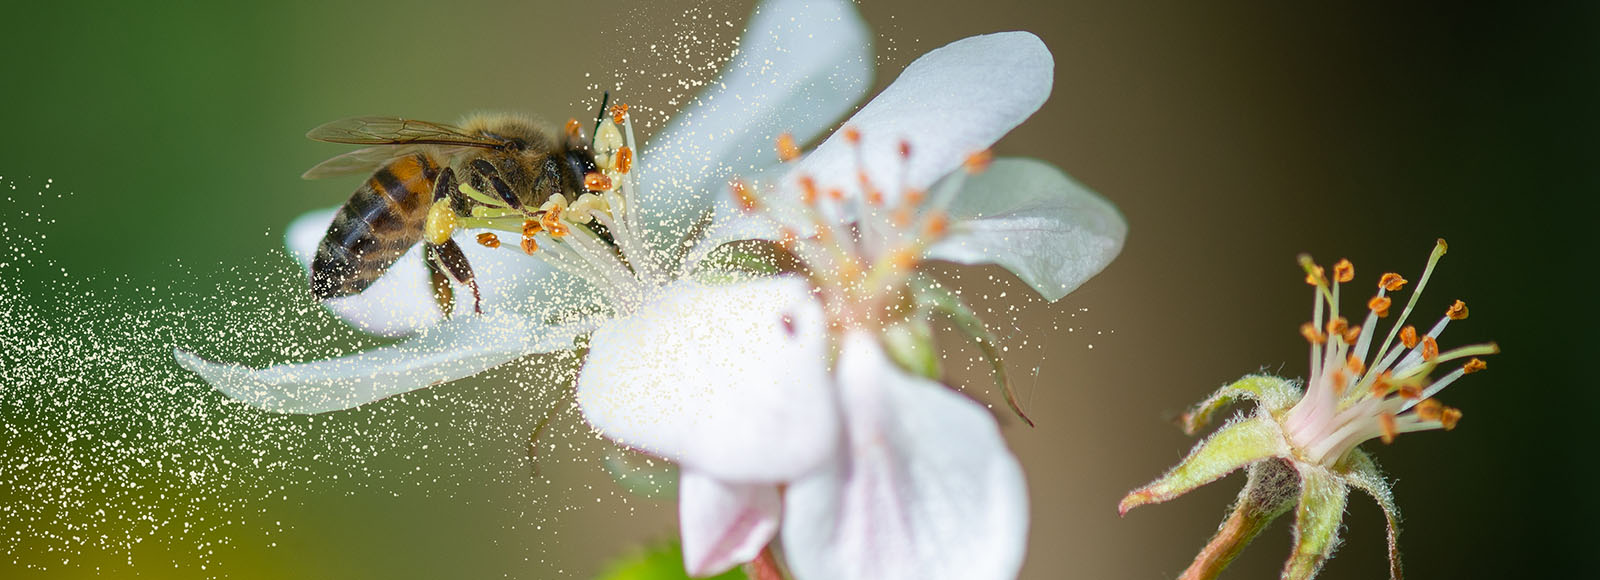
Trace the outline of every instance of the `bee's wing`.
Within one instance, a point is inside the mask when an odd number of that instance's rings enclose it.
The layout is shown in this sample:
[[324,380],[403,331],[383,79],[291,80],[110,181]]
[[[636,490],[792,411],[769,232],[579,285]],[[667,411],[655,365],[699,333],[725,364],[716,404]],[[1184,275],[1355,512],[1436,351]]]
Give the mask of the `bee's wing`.
[[[342,154],[326,160],[311,168],[301,175],[303,179],[318,179],[355,174],[370,174],[394,159],[412,154],[425,147],[414,145],[401,145],[399,146],[378,146],[362,148]],[[434,146],[426,148],[441,158],[450,158],[467,148],[456,146]]]
[[427,145],[453,145],[479,147],[499,147],[505,143],[501,140],[480,135],[475,135],[453,126],[423,121],[390,117],[357,117],[327,123],[308,132],[307,137],[320,141],[339,143],[377,145],[399,145],[404,144]]

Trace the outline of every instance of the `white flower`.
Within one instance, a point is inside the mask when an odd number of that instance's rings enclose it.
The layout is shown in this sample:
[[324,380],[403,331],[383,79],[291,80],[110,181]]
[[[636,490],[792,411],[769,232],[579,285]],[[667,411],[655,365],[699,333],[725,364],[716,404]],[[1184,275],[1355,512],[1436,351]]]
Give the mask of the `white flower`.
[[[412,337],[397,344],[337,358],[256,369],[207,361],[186,351],[176,351],[178,362],[233,398],[270,411],[316,413],[350,408],[408,391],[469,376],[529,354],[571,349],[575,338],[605,327],[610,320],[634,312],[675,279],[691,272],[709,249],[684,250],[699,241],[688,235],[710,209],[717,191],[733,173],[759,173],[771,155],[755,156],[785,130],[805,138],[821,133],[859,99],[870,82],[872,55],[869,34],[851,2],[840,0],[771,0],[758,7],[732,64],[637,156],[636,169],[622,180],[609,211],[596,214],[618,242],[614,247],[577,226],[559,241],[538,233],[539,252],[531,259],[512,244],[494,250],[471,243],[462,244],[477,274],[484,298],[483,315],[462,314],[444,321],[434,310],[431,287],[417,255],[406,255],[367,292],[327,303],[332,312],[359,328],[384,335]],[[306,265],[333,212],[325,210],[308,214],[291,225],[287,241],[293,254]]]
[[[1001,578],[1014,576],[1022,563],[1027,529],[1027,498],[1022,473],[985,408],[907,366],[883,338],[916,316],[904,313],[909,296],[917,313],[939,307],[939,292],[920,286],[916,266],[929,259],[998,264],[1011,270],[1050,300],[1057,299],[1105,267],[1121,248],[1127,228],[1113,206],[1040,161],[1003,159],[970,178],[959,167],[1038,109],[1050,91],[1053,63],[1047,48],[1030,33],[1004,33],[964,39],[925,55],[811,155],[796,162],[767,194],[759,186],[737,187],[719,212],[760,209],[741,219],[725,219],[711,240],[767,235],[804,262],[805,277],[786,275],[720,285],[678,281],[654,304],[596,333],[578,381],[578,401],[588,421],[609,438],[680,463],[680,521],[686,567],[692,575],[711,575],[754,557],[781,530],[784,552],[797,578]],[[928,341],[911,340],[912,348],[932,349]]]

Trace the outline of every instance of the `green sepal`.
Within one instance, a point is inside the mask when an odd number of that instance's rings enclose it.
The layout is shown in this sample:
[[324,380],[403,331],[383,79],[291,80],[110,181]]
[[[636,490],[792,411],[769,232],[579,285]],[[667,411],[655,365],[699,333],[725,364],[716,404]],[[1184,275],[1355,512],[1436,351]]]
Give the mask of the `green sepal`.
[[926,317],[915,316],[884,329],[882,333],[882,341],[886,351],[899,366],[910,372],[933,381],[940,381],[942,374],[941,362],[934,341],[933,330]]
[[[684,567],[681,546],[677,541],[658,543],[638,550],[611,563],[606,571],[597,577],[600,580],[688,580],[689,577]],[[744,580],[748,578],[738,566],[726,572],[710,578],[713,580]]]
[[1274,415],[1293,405],[1300,396],[1300,391],[1291,381],[1266,375],[1249,375],[1219,389],[1206,399],[1180,416],[1179,423],[1186,434],[1193,435],[1208,425],[1213,415],[1218,411],[1232,403],[1240,400],[1257,402]]
[[1119,513],[1124,514],[1136,506],[1167,501],[1255,462],[1275,456],[1289,456],[1290,452],[1276,423],[1269,418],[1257,416],[1248,418],[1236,418],[1196,445],[1186,458],[1164,475],[1147,485],[1128,494],[1119,504]]
[[1299,504],[1296,509],[1296,520],[1293,527],[1294,537],[1292,553],[1285,565],[1281,578],[1285,580],[1309,580],[1315,576],[1340,542],[1338,531],[1341,526],[1347,501],[1348,490],[1338,476],[1328,469],[1300,463],[1301,492]]
[[1398,580],[1402,579],[1401,559],[1398,547],[1398,536],[1400,529],[1400,514],[1387,481],[1373,459],[1358,447],[1350,451],[1336,468],[1344,478],[1347,484],[1362,490],[1373,498],[1383,510],[1386,518],[1391,580]]
[[958,330],[971,339],[991,365],[991,371],[1009,408],[1031,427],[1035,424],[1021,408],[1019,401],[1006,373],[1000,354],[997,338],[976,314],[960,298],[933,279],[921,274],[909,282],[919,313],[938,313],[947,316]]

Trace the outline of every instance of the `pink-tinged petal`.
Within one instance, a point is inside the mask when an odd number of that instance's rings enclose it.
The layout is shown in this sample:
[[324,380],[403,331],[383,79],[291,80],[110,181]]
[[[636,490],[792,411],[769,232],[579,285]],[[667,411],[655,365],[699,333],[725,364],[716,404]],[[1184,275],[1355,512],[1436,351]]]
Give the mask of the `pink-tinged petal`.
[[[844,125],[859,132],[862,164],[874,183],[892,202],[905,187],[924,189],[959,166],[971,154],[986,149],[1036,111],[1048,98],[1053,82],[1053,57],[1042,41],[1028,32],[1006,32],[965,38],[930,52],[910,64],[890,86],[865,106]],[[844,130],[827,139],[788,176],[788,191],[798,191],[794,184],[799,175],[811,175],[822,189],[838,188],[852,196],[860,196],[857,156]],[[910,157],[904,160],[899,149],[902,142],[910,144]]]
[[1001,438],[992,415],[983,407],[937,383],[909,375],[892,364],[874,338],[858,332],[845,338],[838,363],[838,388],[846,418],[847,452],[815,474],[794,482],[786,491],[782,538],[788,561],[798,579],[976,579],[1016,577],[1024,556],[1028,520],[1027,493],[1021,469]]
[[782,505],[776,484],[740,484],[723,482],[690,469],[681,471],[678,488],[680,529],[685,568],[691,577],[712,576],[754,559],[776,534]]
[[[466,231],[456,236],[472,268],[481,293],[485,314],[504,310],[537,319],[558,316],[562,307],[579,307],[593,299],[594,293],[588,284],[510,246],[493,249],[474,243],[475,232]],[[422,245],[418,244],[404,255],[368,289],[360,294],[323,301],[333,314],[355,327],[380,336],[403,337],[437,325],[444,319],[436,305],[428,273],[422,260]],[[308,212],[290,223],[285,240],[291,256],[308,271],[318,245],[329,227],[337,207]],[[465,286],[456,286],[456,312],[470,313],[473,305],[470,291]]]
[[504,314],[457,316],[400,343],[338,358],[253,369],[241,365],[208,361],[183,350],[174,352],[179,363],[230,397],[258,408],[273,412],[311,414],[351,408],[405,392],[466,377],[532,353],[571,349],[573,337],[591,329],[592,324],[546,325],[521,317]]
[[734,175],[751,175],[760,167],[776,164],[775,140],[784,131],[805,143],[829,127],[852,108],[870,87],[873,55],[871,37],[853,2],[842,0],[771,0],[761,3],[751,17],[734,58],[715,81],[691,101],[639,154],[639,173],[643,187],[636,202],[641,217],[657,225],[670,239],[657,240],[664,244],[678,241],[670,233],[682,231],[715,203],[720,190]]
[[577,382],[577,399],[588,422],[612,440],[664,457],[720,480],[749,483],[785,481],[808,471],[832,453],[838,437],[838,420],[828,374],[823,313],[804,280],[786,276],[718,286],[685,280],[672,284],[630,316],[605,324],[591,337],[591,350]]

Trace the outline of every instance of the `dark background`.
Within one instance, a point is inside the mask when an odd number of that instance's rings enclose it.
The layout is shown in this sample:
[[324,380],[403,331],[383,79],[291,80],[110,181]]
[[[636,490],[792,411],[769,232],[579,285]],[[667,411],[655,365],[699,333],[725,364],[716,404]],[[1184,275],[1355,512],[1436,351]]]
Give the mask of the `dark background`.
[[[1026,578],[1159,578],[1175,576],[1214,529],[1243,479],[1238,475],[1169,504],[1115,516],[1121,495],[1164,471],[1193,444],[1165,420],[1225,382],[1262,368],[1302,377],[1307,356],[1296,330],[1310,305],[1294,255],[1353,259],[1361,284],[1390,269],[1414,279],[1437,236],[1452,244],[1418,311],[1426,324],[1455,297],[1470,303],[1473,317],[1446,332],[1444,347],[1495,339],[1505,352],[1441,397],[1466,413],[1455,432],[1403,435],[1393,446],[1368,445],[1393,478],[1406,522],[1401,538],[1410,578],[1580,577],[1596,539],[1592,451],[1596,384],[1578,371],[1593,350],[1592,230],[1600,95],[1600,11],[1592,4],[1500,7],[1369,2],[1334,6],[1247,2],[1045,2],[869,1],[861,10],[878,37],[879,89],[916,55],[967,35],[1020,28],[1038,34],[1056,55],[1055,91],[1042,110],[995,149],[1051,161],[1118,204],[1132,227],[1125,253],[1101,276],[1057,305],[1029,307],[1061,325],[1036,335],[1047,352],[1011,363],[1039,374],[1021,381],[1037,429],[1008,424],[1006,432],[1028,475],[1033,513]],[[470,110],[524,110],[558,121],[591,108],[598,87],[624,80],[620,93],[660,119],[684,91],[653,75],[707,77],[703,64],[726,53],[751,5],[741,1],[685,6],[668,3],[373,3],[365,5],[284,2],[261,6],[10,3],[0,26],[1,180],[18,194],[72,192],[48,203],[48,257],[72,273],[73,286],[11,282],[23,305],[70,310],[95,301],[139,306],[221,295],[272,294],[249,306],[267,318],[283,303],[329,327],[315,310],[276,291],[297,287],[279,250],[283,225],[301,212],[342,202],[353,182],[301,182],[302,170],[342,149],[302,139],[305,129],[342,116],[383,113],[449,121]],[[627,497],[588,459],[598,445],[566,417],[569,443],[537,478],[516,463],[528,429],[559,395],[503,386],[515,372],[500,371],[427,394],[304,424],[231,412],[218,449],[297,435],[377,451],[348,453],[360,468],[272,445],[293,474],[262,477],[218,495],[231,501],[100,493],[112,514],[193,505],[210,534],[155,537],[123,552],[81,546],[53,553],[42,529],[59,533],[82,514],[89,533],[111,524],[80,506],[45,525],[9,514],[0,529],[14,555],[0,560],[3,577],[123,576],[134,569],[148,577],[588,577],[637,544],[672,533],[674,504]],[[1353,496],[1343,546],[1323,578],[1375,578],[1385,573],[1381,514],[1368,499]],[[11,399],[0,451],[14,467],[63,429],[59,414],[25,410]],[[1282,521],[1246,552],[1226,577],[1273,577],[1289,549]],[[165,349],[220,324],[203,316],[169,315],[178,336],[150,340],[143,365],[163,365]],[[22,510],[60,494],[0,475],[0,503]],[[167,401],[221,402],[192,382]],[[166,367],[133,373],[182,383],[188,376]],[[205,433],[218,419],[197,414],[182,433]],[[69,369],[88,386],[100,376],[89,365]],[[686,44],[686,59],[647,47]],[[49,392],[36,385],[0,385],[16,392]]]

